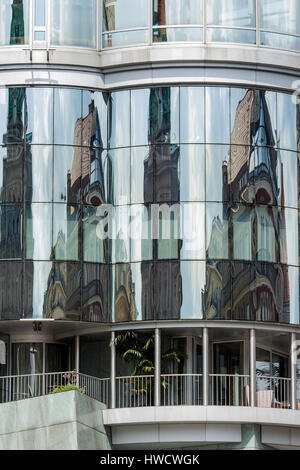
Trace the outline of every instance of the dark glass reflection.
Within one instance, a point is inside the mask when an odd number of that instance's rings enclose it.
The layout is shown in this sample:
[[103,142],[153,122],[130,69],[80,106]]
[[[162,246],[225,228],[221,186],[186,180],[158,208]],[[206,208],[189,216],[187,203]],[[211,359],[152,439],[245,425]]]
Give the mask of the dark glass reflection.
[[22,257],[22,205],[11,204],[9,205],[0,205],[0,259],[17,259]]
[[179,88],[175,87],[170,88],[166,87],[162,88],[153,88],[150,90],[149,113],[149,124],[148,139],[149,143],[175,143],[179,142]]
[[155,163],[155,202],[179,202],[180,200],[179,166],[180,150],[177,145],[163,145],[154,147],[155,157],[154,159]]
[[215,319],[217,320],[222,319],[228,320],[231,319],[231,308],[232,304],[231,300],[232,292],[232,277],[231,262],[216,261],[210,260],[206,264],[206,283],[204,295],[205,303],[205,319]]
[[286,292],[285,287],[288,276],[288,267],[283,265],[268,263],[256,263],[256,299],[257,303],[256,310],[256,320],[259,321],[284,322],[284,304],[287,298],[284,298]]
[[232,299],[231,297],[232,305],[232,320],[240,320],[251,321],[255,320],[256,304],[256,290],[255,292],[256,284],[256,272],[254,263],[233,262],[232,265],[231,277],[232,287]]
[[156,319],[161,320],[171,320],[180,318],[180,310],[182,302],[182,280],[179,261],[164,261],[155,263],[154,294],[155,292],[155,305]]
[[22,262],[0,262],[0,320],[7,320],[20,319],[22,315]]
[[82,320],[92,322],[111,322],[110,313],[108,307],[109,293],[108,289],[111,281],[109,277],[110,271],[109,266],[107,265],[95,263],[84,263],[83,280],[82,309]]
[[47,318],[76,320],[80,320],[81,294],[81,272],[79,263],[61,262],[62,263],[52,262],[26,262],[24,270],[24,310],[25,318]]

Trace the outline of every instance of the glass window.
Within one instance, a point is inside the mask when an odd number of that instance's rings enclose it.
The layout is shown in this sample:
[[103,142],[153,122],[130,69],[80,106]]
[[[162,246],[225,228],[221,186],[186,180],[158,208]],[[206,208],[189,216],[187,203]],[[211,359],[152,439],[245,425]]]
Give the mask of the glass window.
[[54,204],[53,215],[53,251],[56,260],[77,260],[79,257],[79,223],[80,211],[78,206],[63,204]]
[[132,314],[133,318],[137,320],[151,320],[155,318],[153,314],[154,310],[154,290],[153,292],[154,274],[153,263],[145,261],[141,263],[131,263],[131,275],[134,297],[133,295]]
[[[113,302],[114,322],[136,321],[137,311],[134,303],[135,295],[135,285],[132,278],[131,273],[131,266],[129,262],[125,264],[119,264],[112,266],[113,276],[112,282],[114,287],[113,298]],[[147,288],[151,289],[150,284],[148,284]]]
[[165,320],[180,319],[180,310],[182,302],[182,289],[181,262],[179,261],[163,261],[155,263],[155,280],[154,285],[156,320]]
[[205,311],[206,319],[226,320],[231,319],[232,295],[232,264],[229,262],[208,260],[206,263],[206,278],[205,301]]
[[277,231],[279,227],[278,214],[278,210],[275,206],[274,208],[268,207],[256,206],[255,210],[257,215],[257,261],[263,261],[274,262],[279,261],[278,245],[278,241],[276,237]]
[[81,281],[80,263],[67,263],[45,262],[35,261],[35,262],[25,262],[24,281],[24,306],[25,318],[49,318],[60,319],[79,320],[80,316],[81,295],[80,291]]
[[113,199],[112,203],[115,205],[123,205],[130,204],[130,148],[123,148],[125,149],[111,150],[109,152],[109,157],[112,163],[112,183]]
[[256,294],[255,290],[256,286],[256,272],[254,263],[238,262],[236,261],[232,263],[231,279],[232,285],[232,320],[251,321],[255,321],[256,317]]
[[31,146],[27,146],[26,155],[27,177],[25,181],[25,197],[27,201],[38,202],[52,202],[53,163],[53,146],[33,145]]
[[109,103],[109,128],[108,132],[109,146],[110,148],[121,147],[125,147],[130,146],[130,91],[123,91],[119,92],[115,92],[111,93]]
[[46,350],[45,348],[46,353],[45,360],[45,371],[46,373],[66,371],[69,370],[68,359],[68,346],[59,344],[52,344],[48,343],[50,344],[46,344]]
[[282,149],[286,149],[290,150],[297,151],[297,132],[296,107],[294,103],[291,95],[286,93],[277,93],[277,111],[278,133],[278,147]]
[[112,229],[112,263],[129,263],[130,259],[130,227],[129,223],[130,217],[130,210],[129,206],[123,206],[115,207],[113,212]]
[[82,144],[83,146],[107,148],[107,111],[108,93],[89,91],[83,90],[82,95],[83,104],[82,121],[83,121],[82,128]]
[[131,261],[138,261],[151,260],[153,257],[153,242],[152,237],[151,214],[151,210],[150,206],[138,205],[132,205],[130,209],[130,232],[131,254]]
[[149,143],[179,143],[179,87],[173,87],[171,88],[165,87],[163,88],[153,88],[150,90],[149,135]]
[[82,138],[83,122],[81,118],[82,116],[82,92],[79,90],[64,88],[66,89],[54,89],[54,143],[64,145],[82,145]]
[[21,145],[9,145],[5,147],[0,147],[0,201],[3,203],[12,203],[21,202],[23,199],[23,172],[24,150],[24,145],[20,144]]
[[181,234],[180,238],[181,246],[180,255],[181,259],[190,259],[201,260],[205,259],[205,204],[189,203],[181,204],[181,213],[182,211],[181,220],[178,220],[177,224]]
[[131,203],[150,203],[154,201],[153,190],[154,192],[154,182],[153,178],[154,174],[154,154],[153,147],[133,147],[131,150]]
[[281,251],[281,261],[286,264],[297,266],[299,261],[298,232],[298,211],[294,209],[288,209],[281,209],[281,235],[280,239]]
[[180,149],[177,145],[169,146],[171,145],[155,146],[155,202],[179,202],[180,198],[179,166],[180,156]]
[[111,320],[108,308],[109,288],[111,281],[109,277],[109,267],[106,265],[95,263],[84,263],[83,287],[82,300],[83,305],[82,308],[82,321],[99,322],[110,322]]
[[[53,144],[53,90],[46,88],[26,88],[26,94],[27,116],[26,140],[33,144]],[[43,112],[41,115],[41,103],[43,103]]]
[[150,89],[143,89],[139,90],[132,90],[131,93],[131,146],[143,145],[147,145],[149,140],[149,118],[150,96]]
[[170,27],[165,28],[164,26],[160,28],[153,28],[153,42],[166,42],[187,41],[191,41],[203,42],[203,32],[202,28],[190,27],[178,27],[174,28]]
[[229,89],[220,87],[206,87],[205,91],[206,93],[206,142],[211,143],[225,143],[230,144],[230,130],[229,97]]
[[133,30],[118,32],[112,32],[103,34],[102,40],[102,44],[103,48],[116,47],[120,47],[129,46],[133,44],[143,44],[148,42],[149,33],[148,35],[148,29],[139,29],[137,30]]
[[[25,88],[12,88],[6,89],[2,88],[0,91],[0,109],[2,118],[0,121],[0,142],[5,145],[7,144],[24,143],[24,128]],[[30,134],[26,136],[26,140],[30,142]]]
[[215,203],[206,203],[206,251],[208,259],[228,259],[229,254],[228,245],[228,211],[229,209],[227,204]]
[[[39,374],[43,372],[43,345],[40,343],[13,343],[12,349],[13,374],[17,375],[32,374]],[[32,377],[29,379],[28,390],[25,390],[25,382],[23,387],[21,387],[22,391],[18,390],[15,392],[22,394],[23,391],[23,397],[30,397],[30,391],[34,392],[34,390],[29,390],[32,384],[35,384],[37,389],[38,383],[36,378]]]
[[16,2],[15,0],[1,0],[0,7],[0,19],[1,23],[0,32],[0,45],[19,45],[28,44],[29,40],[29,0],[24,0]]
[[229,155],[229,146],[206,145],[206,201],[212,201],[225,202],[229,201],[229,190],[231,182],[230,173],[231,164],[228,165]]
[[180,143],[205,143],[204,130],[205,129],[204,122],[204,112],[205,108],[204,103],[204,87],[180,87]]
[[181,312],[180,319],[191,319],[195,318],[199,319],[203,319],[203,314],[205,299],[205,262],[200,262],[191,261],[187,262],[181,262],[180,269],[182,280],[182,291]]
[[227,29],[215,28],[207,28],[206,33],[207,42],[218,42],[239,43],[256,44],[256,31],[254,30],[232,29],[226,28]]
[[257,321],[274,322],[282,321],[285,316],[285,318],[289,316],[285,310],[286,305],[283,304],[283,297],[285,290],[285,283],[284,276],[285,266],[279,264],[260,262],[256,262],[256,307],[255,312]]
[[283,323],[299,324],[300,319],[299,316],[299,267],[287,266],[283,266],[284,282],[284,302],[283,309],[282,313],[279,318],[279,321]]
[[159,206],[158,212],[156,214],[156,219],[155,221],[157,229],[157,259],[179,259],[180,235],[180,230],[181,220],[180,208],[179,204],[173,205],[165,204]]
[[[2,320],[7,320],[20,319],[23,313],[22,298],[22,282],[23,278],[22,263],[20,262],[5,261],[0,263],[0,307],[1,311],[0,318]],[[0,367],[1,369],[1,362]]]
[[181,145],[180,150],[180,200],[185,202],[192,201],[205,201],[205,145],[189,145]]
[[110,31],[142,27],[148,27],[148,0],[130,0],[130,6],[127,0],[119,0],[115,1],[107,0],[103,0],[103,31]]
[[239,27],[255,27],[256,19],[256,11],[255,0],[232,0],[229,2],[225,2],[222,0],[210,0],[207,4],[207,24],[210,25],[236,26]]
[[300,49],[300,36],[289,36],[285,34],[279,33],[281,34],[260,31],[260,41],[261,45],[276,48],[299,51]]
[[296,0],[264,0],[260,2],[260,18],[261,28],[276,31],[284,32],[294,34],[300,34],[300,3]]
[[[215,374],[244,374],[244,343],[240,341],[229,343],[218,343],[213,345],[214,369]],[[225,382],[224,386],[227,388]]]
[[[270,352],[259,348],[256,348],[256,374],[258,377],[263,376],[270,376],[271,372],[271,363]],[[257,382],[260,383],[260,381]]]
[[51,32],[51,44],[83,47],[96,48],[96,32],[97,10],[97,4],[96,0],[73,0],[53,0],[51,3],[51,23],[52,27]]
[[83,208],[83,255],[84,261],[89,261],[93,262],[104,263],[107,259],[107,254],[108,244],[111,242],[108,240],[102,240],[98,237],[97,232],[97,227],[100,221],[101,221],[101,217],[97,215],[97,207],[89,206]]
[[27,259],[42,260],[47,260],[51,259],[52,253],[51,246],[52,248],[52,205],[47,203],[34,203],[26,205],[26,251],[25,251]]
[[53,198],[55,202],[76,203],[80,201],[81,193],[82,170],[81,157],[82,150],[80,147],[62,146],[54,146],[54,194]]
[[231,216],[233,235],[233,258],[236,260],[254,260],[254,254],[252,251],[253,245],[253,241],[252,239],[254,231],[253,228],[254,220],[254,216],[252,207],[248,206],[236,205],[238,206],[231,211]]
[[203,23],[203,4],[202,0],[153,0],[153,25],[176,25],[193,24],[195,25]]

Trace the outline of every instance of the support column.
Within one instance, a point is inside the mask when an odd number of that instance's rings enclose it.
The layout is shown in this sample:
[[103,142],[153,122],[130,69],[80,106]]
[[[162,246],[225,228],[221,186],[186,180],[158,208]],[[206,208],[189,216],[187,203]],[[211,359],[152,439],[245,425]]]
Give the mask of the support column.
[[112,409],[116,408],[116,348],[114,343],[115,337],[115,332],[111,332],[111,341],[110,345],[111,351],[111,356],[110,383],[110,408]]
[[80,338],[81,337],[77,336],[75,338],[75,363],[76,381],[76,386],[79,387],[79,377],[80,359]]
[[296,386],[297,372],[296,368],[297,360],[297,348],[296,337],[296,333],[291,333],[290,338],[290,359],[291,381],[291,409],[295,410],[297,409],[296,396]]
[[154,387],[154,405],[156,406],[160,406],[161,404],[161,330],[156,328],[155,331],[155,366]]
[[203,353],[203,404],[204,406],[208,406],[209,402],[209,382],[208,367],[209,361],[208,363],[209,351],[209,341],[208,328],[204,327],[206,328],[203,328],[203,339],[202,343]]
[[251,329],[250,332],[250,406],[255,408],[256,404],[256,333],[254,329]]

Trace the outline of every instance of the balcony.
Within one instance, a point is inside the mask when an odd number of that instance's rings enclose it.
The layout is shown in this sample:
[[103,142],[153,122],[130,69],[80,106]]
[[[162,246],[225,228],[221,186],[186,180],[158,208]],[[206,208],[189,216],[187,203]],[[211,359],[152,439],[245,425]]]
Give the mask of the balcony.
[[[63,388],[67,389],[74,387],[78,388],[81,392],[94,399],[111,407],[111,379],[95,377],[73,371],[51,373],[0,377],[0,403],[13,402],[54,393]],[[167,374],[161,376],[161,407],[178,407],[182,406],[203,407],[204,403],[203,388],[203,374]],[[208,401],[207,406],[222,407],[251,407],[250,392],[250,375],[216,374],[209,374]],[[256,376],[255,407],[260,408],[295,409],[300,410],[300,379],[296,379],[296,408],[292,404],[292,380],[288,378],[262,376]],[[151,407],[155,406],[155,394],[154,387],[156,378],[152,375],[147,376],[129,376],[116,378],[116,408],[130,408]]]

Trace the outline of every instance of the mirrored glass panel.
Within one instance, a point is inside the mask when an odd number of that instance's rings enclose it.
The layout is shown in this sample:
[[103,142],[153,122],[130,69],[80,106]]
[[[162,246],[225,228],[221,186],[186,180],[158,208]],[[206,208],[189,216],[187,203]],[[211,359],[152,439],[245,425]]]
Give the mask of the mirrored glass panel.
[[143,89],[139,90],[132,90],[131,93],[131,146],[143,145],[147,145],[149,140],[149,117],[150,95],[150,89]]
[[140,29],[136,30],[132,30],[119,32],[111,32],[103,34],[102,39],[102,48],[122,47],[129,46],[134,44],[137,45],[147,43],[149,40],[149,36],[148,29]]
[[255,27],[256,19],[256,4],[255,0],[235,0],[226,3],[222,0],[210,0],[207,4],[207,24],[210,25],[236,26],[240,27],[244,26],[247,27]]
[[82,145],[85,146],[99,148],[107,148],[107,113],[108,93],[102,92],[104,93],[99,92],[87,91],[83,90],[82,95],[83,106],[82,117]]
[[231,274],[232,267],[230,262],[226,262],[213,260],[209,260],[206,264],[205,308],[205,319],[214,319],[218,320],[223,319],[231,320],[232,290],[232,272]]
[[300,40],[299,36],[289,36],[285,34],[279,34],[261,31],[260,36],[260,44],[264,46],[268,46],[273,48],[277,48],[291,50],[300,51]]
[[205,145],[181,145],[180,150],[180,197],[181,201],[205,201]]
[[231,257],[236,260],[255,260],[255,254],[253,249],[254,243],[253,239],[255,231],[254,229],[255,225],[255,215],[252,206],[244,205],[238,205],[231,210],[229,220],[229,226],[232,233],[233,247]]
[[112,212],[113,217],[112,220],[112,263],[125,263],[130,261],[130,227],[129,223],[130,219],[130,206],[120,206],[114,208]]
[[82,320],[90,322],[110,322],[111,320],[108,308],[108,284],[110,281],[109,275],[110,269],[107,265],[95,263],[84,263],[83,268],[83,282],[82,305]]
[[286,267],[279,264],[269,263],[262,263],[256,262],[256,299],[257,303],[256,310],[256,321],[275,322],[282,321],[284,314],[284,303],[283,301],[285,289],[285,277]]
[[224,29],[220,28],[207,28],[206,32],[207,34],[206,39],[207,37],[207,42],[218,42],[239,43],[256,44],[256,31],[254,30],[232,29],[228,28]]
[[82,93],[80,90],[72,89],[58,89],[54,89],[54,143],[64,145],[81,145],[82,141],[82,131],[83,127],[82,112]]
[[179,168],[180,156],[180,148],[176,145],[171,146],[169,145],[155,146],[155,202],[179,202],[180,198]]
[[83,209],[83,257],[84,261],[90,261],[92,262],[103,263],[109,260],[107,258],[110,241],[106,239],[105,240],[99,236],[99,232],[97,229],[98,225],[104,219],[97,212],[97,207],[91,206],[84,206]]
[[169,88],[168,86],[163,88],[153,88],[150,90],[149,121],[149,143],[179,143],[179,88],[175,87]]
[[230,143],[230,139],[229,96],[229,89],[220,87],[206,87],[205,91],[206,95],[206,143]]
[[25,255],[26,259],[43,260],[49,260],[52,256],[52,205],[48,203],[35,203],[29,204],[29,202],[26,206],[25,217],[26,229],[25,244],[26,242]]
[[228,220],[229,208],[227,204],[215,203],[206,203],[206,256],[210,259],[228,259],[229,255],[228,228]]
[[127,0],[118,0],[117,2],[108,0],[103,0],[103,31],[110,31],[142,27],[148,27],[148,0],[130,0],[130,9]]
[[56,260],[75,260],[79,259],[79,236],[80,214],[80,209],[78,206],[66,204],[53,204],[53,255]]
[[155,305],[154,309],[156,312],[156,320],[164,319],[165,320],[180,319],[180,310],[182,302],[182,286],[181,265],[180,261],[162,261],[155,263],[155,280],[154,284],[155,300]]
[[165,28],[165,27],[159,28],[153,28],[153,43],[160,42],[173,42],[180,41],[199,42],[203,42],[203,29],[194,27],[178,27],[174,28],[170,27]]
[[123,148],[125,149],[111,150],[107,153],[112,163],[112,176],[111,183],[112,185],[113,199],[112,203],[115,205],[121,205],[130,204],[130,148]]
[[131,261],[135,262],[138,261],[151,260],[153,257],[153,246],[152,233],[153,235],[151,216],[152,214],[150,206],[140,205],[132,205],[130,209],[130,233],[131,255]]
[[0,320],[7,320],[20,319],[23,313],[22,298],[22,262],[0,262]]
[[278,133],[278,147],[282,149],[286,149],[290,150],[297,151],[297,138],[296,111],[296,107],[290,94],[282,93],[277,93],[277,111]]
[[80,0],[54,0],[51,2],[51,44],[81,47],[96,48],[96,32],[97,10],[97,0],[84,0],[84,3]]
[[18,259],[22,257],[22,217],[23,209],[21,205],[11,204],[7,205],[0,205],[0,259]]
[[72,320],[80,320],[80,310],[81,300],[80,291],[81,279],[80,264],[74,263],[36,262],[26,262],[24,266],[24,308],[25,318],[48,318]]
[[205,152],[206,150],[206,201],[214,201],[227,202],[230,198],[230,191],[232,182],[231,179],[231,167],[234,165],[230,147],[226,145],[206,145]]
[[130,91],[123,91],[119,92],[115,92],[111,93],[109,101],[108,129],[109,148],[121,147],[125,147],[130,146]]
[[205,303],[206,274],[205,273],[205,263],[201,262],[190,261],[180,263],[180,269],[182,280],[182,293],[181,310],[180,319],[202,319]]
[[25,181],[25,197],[27,201],[38,202],[51,202],[53,198],[52,192],[53,172],[53,146],[33,145],[27,146],[26,153],[26,169],[27,177]]
[[180,255],[181,259],[187,259],[201,260],[205,259],[205,204],[201,203],[185,203],[181,205],[181,220],[177,220],[177,226],[180,227]]
[[[26,142],[34,144],[53,144],[53,89],[47,88],[37,88],[26,88],[26,105],[27,109],[26,124]],[[41,114],[41,103],[43,107],[43,111]]]
[[[112,280],[114,288],[113,297],[113,304],[114,320],[115,322],[134,321],[137,319],[138,312],[135,303],[135,285],[132,274],[130,262],[125,264],[117,264],[111,267],[113,276]],[[138,281],[143,282],[141,279],[136,266],[135,273],[135,277]],[[148,281],[147,286],[150,292],[152,291],[150,283]],[[137,298],[139,294],[137,290]]]
[[[7,144],[24,143],[24,134],[25,98],[25,88],[18,88],[0,89],[0,110],[2,119],[0,121],[0,142],[5,145]],[[30,142],[30,135],[26,136],[26,140]]]
[[203,23],[203,0],[153,0],[153,25],[175,25],[194,24],[194,25]]
[[29,0],[15,1],[17,0],[1,0],[0,9],[0,45],[21,45],[28,44],[29,40]]
[[300,6],[299,2],[292,0],[264,0],[260,2],[260,20],[261,28],[264,29],[283,32],[294,34],[300,34]]
[[154,302],[154,292],[153,288],[154,280],[154,270],[153,263],[148,261],[144,261],[141,263],[131,263],[131,276],[133,287],[134,292],[132,313],[133,317],[137,320],[154,320],[154,312],[153,308]]
[[232,320],[251,321],[255,320],[256,302],[255,292],[256,284],[256,272],[254,263],[236,262],[236,261],[232,263],[232,304]]
[[69,203],[75,203],[80,202],[81,194],[82,170],[81,155],[83,150],[79,147],[63,146],[54,146],[53,153],[54,151],[54,189],[53,198],[54,202]]
[[24,152],[25,148],[23,144],[18,145],[9,145],[4,147],[0,147],[0,201],[4,203],[12,203],[21,202],[23,199],[23,170]]
[[204,112],[205,108],[204,103],[204,87],[180,87],[180,143],[205,143],[204,128],[205,130],[204,121]]
[[286,209],[281,209],[281,219],[282,223],[281,230],[281,238],[280,242],[281,248],[281,261],[290,265],[298,266],[299,257],[298,234],[298,214],[297,210],[288,208]]
[[132,147],[131,150],[131,204],[140,203],[150,203],[154,201],[154,161],[155,153],[153,147]]

